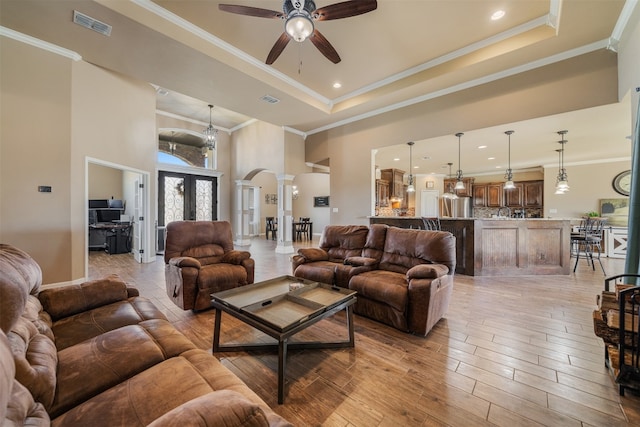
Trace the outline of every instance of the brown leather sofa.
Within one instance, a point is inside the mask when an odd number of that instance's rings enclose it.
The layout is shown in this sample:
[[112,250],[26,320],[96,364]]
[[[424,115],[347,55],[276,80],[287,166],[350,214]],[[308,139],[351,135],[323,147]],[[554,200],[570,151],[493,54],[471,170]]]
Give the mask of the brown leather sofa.
[[324,229],[318,248],[303,248],[298,250],[298,254],[292,257],[292,271],[295,276],[311,280],[334,284],[357,291],[358,295],[354,310],[357,314],[372,318],[401,330],[426,336],[433,327],[446,313],[452,294],[456,258],[455,238],[450,232],[404,229],[378,224],[368,226],[347,226],[331,225]]
[[249,252],[234,250],[232,231],[230,223],[226,221],[175,221],[166,225],[166,239],[164,256],[166,291],[171,300],[182,309],[203,310],[211,307],[211,293],[222,291],[253,283],[255,263]]
[[238,378],[207,351],[199,349],[168,322],[163,314],[148,300],[115,276],[82,284],[41,289],[41,271],[37,263],[26,253],[12,246],[0,244],[0,425],[69,426],[158,426],[187,425],[210,426],[248,425],[277,426],[290,425],[272,410]]

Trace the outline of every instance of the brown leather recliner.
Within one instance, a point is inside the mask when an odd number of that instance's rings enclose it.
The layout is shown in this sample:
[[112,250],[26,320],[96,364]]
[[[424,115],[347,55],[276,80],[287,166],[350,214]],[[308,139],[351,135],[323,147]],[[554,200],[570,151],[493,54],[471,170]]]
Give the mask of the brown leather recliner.
[[211,307],[211,293],[222,291],[253,283],[255,264],[249,252],[234,250],[231,226],[228,221],[175,221],[166,225],[166,239],[164,259],[165,263],[165,277],[167,294],[175,304],[185,310],[201,310]]

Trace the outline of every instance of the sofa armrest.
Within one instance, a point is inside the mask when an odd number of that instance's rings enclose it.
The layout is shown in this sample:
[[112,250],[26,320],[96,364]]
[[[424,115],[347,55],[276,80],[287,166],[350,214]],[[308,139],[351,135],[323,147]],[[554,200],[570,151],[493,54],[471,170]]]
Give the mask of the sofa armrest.
[[37,295],[44,309],[51,317],[55,321],[72,315],[116,302],[128,299],[130,292],[126,284],[117,275],[113,274],[104,278],[91,281],[78,285],[73,285],[44,289]]
[[238,392],[230,390],[217,390],[188,401],[166,413],[149,424],[148,427],[153,427],[183,425],[214,426],[270,426],[266,415],[259,405],[250,401]]
[[378,260],[374,258],[358,256],[351,257],[345,258],[344,263],[345,265],[349,265],[357,267],[361,266],[372,267],[378,264]]
[[298,250],[298,254],[304,258],[305,262],[324,261],[329,260],[329,254],[325,251],[319,248],[302,248]]
[[445,275],[449,273],[449,269],[447,266],[440,264],[419,264],[409,269],[406,274],[407,280],[418,279],[434,279]]
[[251,258],[251,254],[246,251],[232,250],[225,253],[222,257],[220,262],[225,263],[238,265],[242,265],[244,260]]
[[139,290],[135,287],[128,284],[126,286],[127,294],[129,298],[141,296]]
[[185,267],[191,267],[199,269],[201,268],[201,264],[196,258],[188,257],[174,257],[169,260],[169,264],[180,268]]

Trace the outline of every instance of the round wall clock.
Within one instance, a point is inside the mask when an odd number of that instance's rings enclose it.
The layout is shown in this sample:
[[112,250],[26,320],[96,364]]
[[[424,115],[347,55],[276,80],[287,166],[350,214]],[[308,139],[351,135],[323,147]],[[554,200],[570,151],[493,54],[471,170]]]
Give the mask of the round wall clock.
[[622,172],[615,176],[612,183],[613,189],[618,193],[625,196],[629,196],[630,192],[631,172],[632,171],[628,170]]

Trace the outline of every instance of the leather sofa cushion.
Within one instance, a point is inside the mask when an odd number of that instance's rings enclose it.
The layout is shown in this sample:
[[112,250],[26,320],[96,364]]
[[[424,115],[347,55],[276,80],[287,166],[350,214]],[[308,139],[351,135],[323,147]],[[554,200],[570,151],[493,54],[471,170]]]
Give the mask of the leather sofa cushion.
[[247,279],[247,271],[243,266],[232,264],[221,263],[204,266],[200,270],[197,280],[198,288],[205,289],[213,293],[230,289],[235,288],[239,286],[248,284]]
[[118,420],[119,425],[131,427],[148,425],[165,414],[186,403],[217,390],[233,390],[240,393],[263,409],[271,425],[290,425],[267,407],[244,383],[210,354],[201,349],[194,349],[155,365],[64,413],[52,421],[52,426],[80,426],[103,425],[105,419]]
[[344,260],[344,264],[346,265],[359,266],[374,266],[379,262],[376,259],[367,257],[357,256],[352,256],[354,257],[349,257]]
[[151,301],[143,297],[135,297],[127,300],[117,302],[103,306],[62,319],[53,324],[52,329],[56,338],[56,345],[59,351],[78,343],[97,336],[105,332],[129,325],[135,324],[148,319],[167,319]]
[[58,377],[58,385],[53,405],[48,408],[50,415],[54,417],[164,360],[195,348],[194,344],[181,334],[165,320],[142,321],[139,325],[131,325],[107,332],[96,337],[63,350],[59,352]]
[[329,261],[329,256],[326,251],[319,248],[300,248],[297,253],[304,258],[306,262],[325,261]]
[[383,302],[398,311],[405,312],[408,305],[408,286],[405,275],[384,270],[373,270],[352,277],[349,283],[349,288],[358,292],[358,294],[372,300]]
[[319,244],[319,247],[328,253],[329,260],[341,262],[346,258],[352,256],[360,256],[365,245],[369,228],[365,226],[348,225],[344,226],[338,225],[331,225],[324,228]]
[[252,427],[269,426],[265,413],[258,405],[249,401],[240,394],[229,390],[219,390],[204,395],[187,402],[165,414],[151,423],[148,427],[174,426],[183,425],[209,427]]
[[54,321],[63,318],[87,311],[97,307],[125,300],[129,297],[126,284],[117,275],[113,274],[101,279],[91,281],[76,285],[70,285],[62,287],[43,289],[38,296],[42,304],[44,309],[51,317]]

